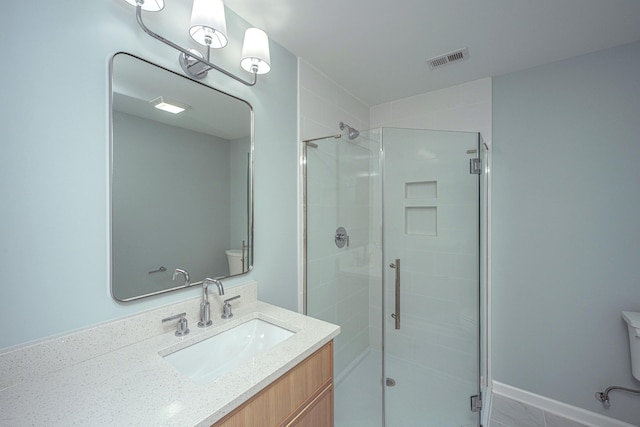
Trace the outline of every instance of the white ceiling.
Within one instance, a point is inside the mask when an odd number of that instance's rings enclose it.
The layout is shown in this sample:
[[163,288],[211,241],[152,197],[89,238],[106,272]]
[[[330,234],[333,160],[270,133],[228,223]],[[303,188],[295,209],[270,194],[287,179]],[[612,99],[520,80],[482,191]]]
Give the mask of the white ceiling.
[[[224,0],[227,6],[252,24],[265,30],[273,40],[308,62],[370,106],[481,78],[499,75],[634,41],[640,40],[640,0],[321,0]],[[469,48],[469,59],[430,71],[425,60],[465,47]]]
[[[250,136],[252,115],[250,106],[243,101],[147,62],[127,54],[117,54],[113,61],[113,106],[114,110],[170,125],[184,128],[230,140],[242,139]],[[168,98],[190,106],[187,110],[179,114],[171,114],[154,108],[150,102],[160,96]]]

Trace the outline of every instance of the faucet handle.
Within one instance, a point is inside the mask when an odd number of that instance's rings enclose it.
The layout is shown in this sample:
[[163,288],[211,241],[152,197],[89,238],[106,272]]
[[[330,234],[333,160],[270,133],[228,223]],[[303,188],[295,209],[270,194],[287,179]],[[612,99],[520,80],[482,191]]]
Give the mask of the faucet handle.
[[241,297],[242,296],[238,295],[225,300],[224,299],[223,313],[220,318],[227,319],[233,317],[232,308],[232,307],[229,302],[230,301],[237,299]]
[[174,320],[178,320],[177,326],[177,330],[175,331],[175,335],[180,337],[186,335],[190,332],[188,328],[188,321],[186,318],[186,312],[184,312],[179,314],[162,319],[163,323]]

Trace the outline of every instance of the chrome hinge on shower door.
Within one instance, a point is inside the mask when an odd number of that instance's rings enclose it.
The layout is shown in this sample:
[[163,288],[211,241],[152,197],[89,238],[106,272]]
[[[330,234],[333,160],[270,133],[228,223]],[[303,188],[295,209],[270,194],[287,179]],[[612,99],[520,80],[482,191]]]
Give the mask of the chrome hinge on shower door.
[[481,412],[482,408],[482,398],[480,393],[479,395],[477,395],[471,396],[471,412]]
[[470,174],[481,174],[482,167],[480,158],[474,158],[470,159]]

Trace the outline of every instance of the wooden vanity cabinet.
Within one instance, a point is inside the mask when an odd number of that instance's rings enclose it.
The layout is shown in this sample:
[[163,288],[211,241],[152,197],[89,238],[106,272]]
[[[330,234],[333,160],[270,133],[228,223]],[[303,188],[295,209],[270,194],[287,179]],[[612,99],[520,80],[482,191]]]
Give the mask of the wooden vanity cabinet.
[[212,427],[333,427],[333,342],[331,341],[276,380],[266,388],[257,394],[216,423]]

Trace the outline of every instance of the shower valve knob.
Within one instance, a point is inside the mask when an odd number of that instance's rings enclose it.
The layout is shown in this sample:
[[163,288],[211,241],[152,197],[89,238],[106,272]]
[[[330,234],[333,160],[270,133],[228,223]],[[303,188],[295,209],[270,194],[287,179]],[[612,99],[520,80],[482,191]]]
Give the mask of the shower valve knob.
[[335,243],[338,248],[342,248],[346,245],[348,248],[349,244],[349,237],[345,228],[343,227],[338,227],[334,239]]

